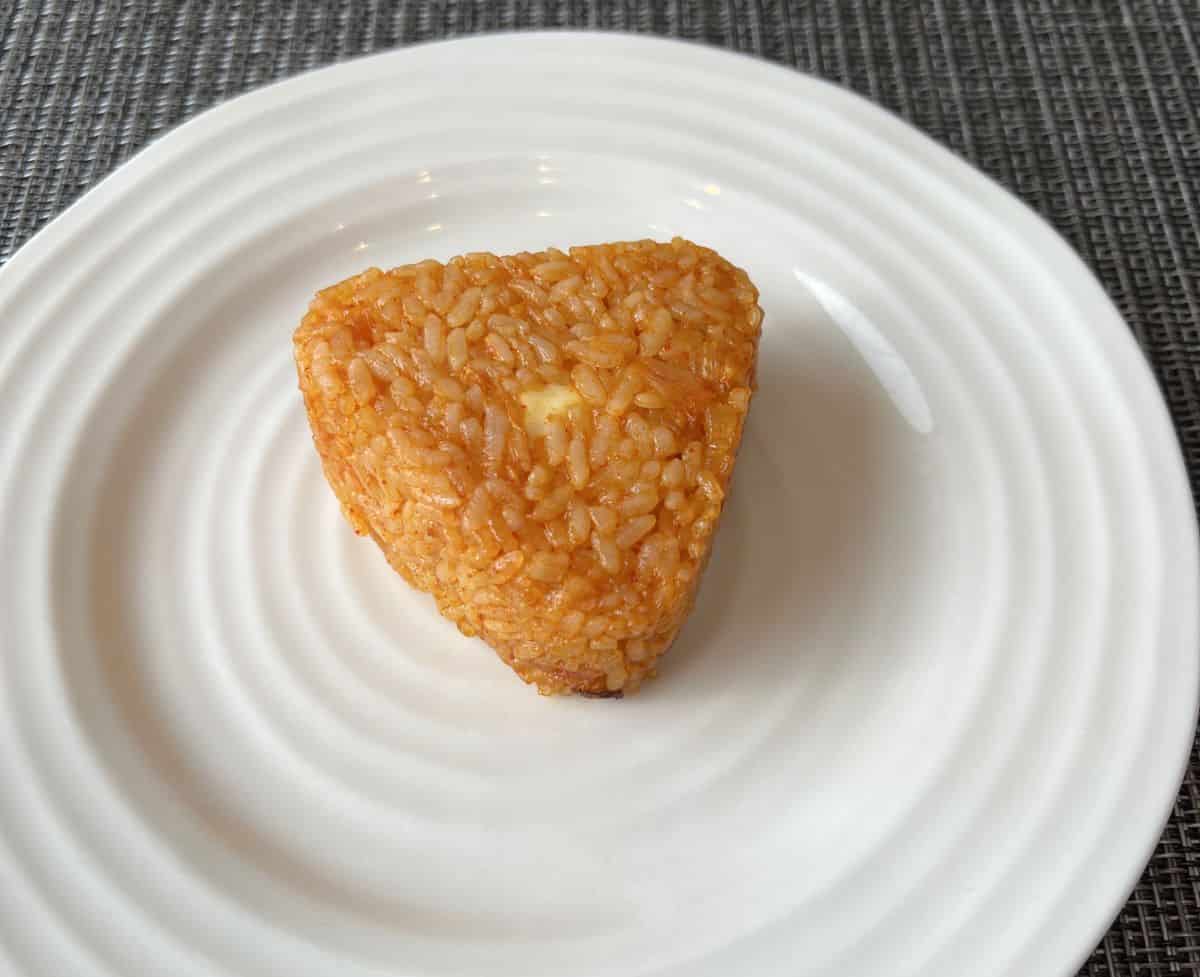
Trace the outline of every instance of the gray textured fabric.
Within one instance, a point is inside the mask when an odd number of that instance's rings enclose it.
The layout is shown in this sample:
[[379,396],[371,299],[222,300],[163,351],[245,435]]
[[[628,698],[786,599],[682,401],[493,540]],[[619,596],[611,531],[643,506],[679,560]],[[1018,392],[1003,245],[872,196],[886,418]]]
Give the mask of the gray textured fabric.
[[[648,32],[691,38],[765,57],[842,83],[902,115],[1000,181],[1046,217],[1088,261],[1120,307],[1155,369],[1179,431],[1194,489],[1200,480],[1200,1],[1088,2],[1081,0],[843,0],[687,0],[645,4],[628,0],[402,0],[398,2],[89,2],[85,0],[0,0],[0,262],[96,181],[156,137],[202,109],[264,83],[347,57],[417,41],[496,29],[569,27]],[[1081,972],[1092,977],[1146,977],[1200,973],[1200,753],[1197,749],[1167,830],[1128,904]]]

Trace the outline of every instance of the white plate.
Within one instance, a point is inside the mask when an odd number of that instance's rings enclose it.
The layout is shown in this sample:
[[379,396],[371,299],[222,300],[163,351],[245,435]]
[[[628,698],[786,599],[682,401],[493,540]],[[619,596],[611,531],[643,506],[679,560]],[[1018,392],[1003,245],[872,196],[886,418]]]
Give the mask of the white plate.
[[[1197,708],[1197,557],[1192,507],[1172,429],[1149,373],[1111,303],[1066,245],[1017,201],[914,130],[853,95],[798,74],[695,47],[619,36],[501,36],[424,47],[340,65],[235,100],[162,139],[42,232],[0,272],[0,553],[0,948],[20,975],[445,975],[615,977],[1068,975],[1100,937],[1149,856],[1181,777]],[[698,607],[657,682],[626,702],[541,699],[390,572],[373,544],[353,538],[320,474],[296,390],[289,335],[313,290],[373,263],[678,233],[716,247],[755,277],[767,312],[760,380],[738,476]]]

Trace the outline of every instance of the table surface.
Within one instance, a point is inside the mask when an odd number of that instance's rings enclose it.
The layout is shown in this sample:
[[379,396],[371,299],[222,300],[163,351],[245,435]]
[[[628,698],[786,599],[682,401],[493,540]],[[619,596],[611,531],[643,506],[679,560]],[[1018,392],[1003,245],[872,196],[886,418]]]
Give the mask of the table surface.
[[[346,0],[339,2],[163,2],[159,0],[0,0],[0,265],[39,228],[110,171],[165,131],[213,104],[273,80],[345,58],[424,40],[502,29],[574,28],[635,31],[683,37],[753,54],[841,83],[896,112],[995,178],[1048,219],[1092,267],[1134,331],[1154,370],[1175,421],[1195,493],[1200,476],[1200,0],[1026,0],[679,0],[651,3],[622,0]],[[1091,977],[1149,977],[1200,973],[1200,750],[1193,746],[1192,761],[1167,829],[1127,905],[1080,972]]]

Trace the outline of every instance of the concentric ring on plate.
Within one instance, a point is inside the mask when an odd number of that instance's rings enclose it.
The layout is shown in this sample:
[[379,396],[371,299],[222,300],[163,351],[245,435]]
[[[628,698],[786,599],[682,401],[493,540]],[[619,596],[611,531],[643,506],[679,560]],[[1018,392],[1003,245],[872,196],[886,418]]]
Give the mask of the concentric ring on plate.
[[[27,928],[127,971],[130,932],[171,972],[359,973],[400,962],[417,973],[559,973],[565,955],[597,974],[768,972],[803,946],[803,973],[964,973],[965,948],[977,972],[1060,973],[1088,949],[1153,843],[1195,708],[1195,581],[1194,538],[1167,535],[1191,512],[1166,416],[1112,309],[1064,246],[1014,202],[899,124],[843,92],[753,63],[650,41],[556,37],[472,41],[480,71],[501,68],[486,96],[517,114],[480,126],[471,76],[446,81],[437,46],[332,69],[238,101],[165,139],[39,238],[0,274],[0,296],[17,324],[0,330],[0,394],[14,411],[0,446],[7,476],[0,532],[22,573],[1,599],[14,624],[2,671],[5,868],[42,893]],[[350,541],[321,485],[292,386],[286,337],[311,288],[365,265],[436,254],[647,234],[651,227],[707,240],[753,270],[769,313],[761,391],[703,600],[661,682],[617,709],[533,699],[391,577],[373,552]],[[895,370],[907,371],[928,407],[929,428],[913,429],[892,400]],[[27,937],[0,923],[0,939],[33,960]],[[1142,827],[1114,844],[1110,827],[1119,812]],[[1087,865],[1095,882],[1084,892],[1064,888]],[[1178,756],[1149,754],[1167,735],[1180,740]],[[1025,918],[1031,887],[1055,895]],[[98,901],[112,907],[112,926],[88,919]],[[584,48],[597,54],[586,78],[573,69]],[[841,299],[827,308],[803,280]],[[430,94],[427,73],[458,89]],[[371,123],[406,117],[402,133]]]

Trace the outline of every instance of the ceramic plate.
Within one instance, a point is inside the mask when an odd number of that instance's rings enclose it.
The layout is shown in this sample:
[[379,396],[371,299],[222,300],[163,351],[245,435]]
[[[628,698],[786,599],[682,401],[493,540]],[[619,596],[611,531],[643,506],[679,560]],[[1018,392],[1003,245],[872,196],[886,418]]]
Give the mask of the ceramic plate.
[[[905,124],[847,92],[796,73],[705,49],[639,38],[559,35],[489,37],[399,51],[309,74],[222,105],[157,142],[43,231],[0,271],[0,698],[0,945],[11,974],[30,975],[518,977],[816,977],[1065,977],[1096,944],[1149,857],[1183,773],[1197,706],[1197,558],[1192,504],[1168,414],[1123,321],[1069,247],[1018,201]],[[478,249],[500,251],[678,234],[717,248],[754,277],[766,312],[758,392],[731,497],[696,610],[656,681],[625,702],[538,698],[479,642],[463,638],[346,526],[320,472],[297,391],[289,337],[313,290],[362,269]]]

